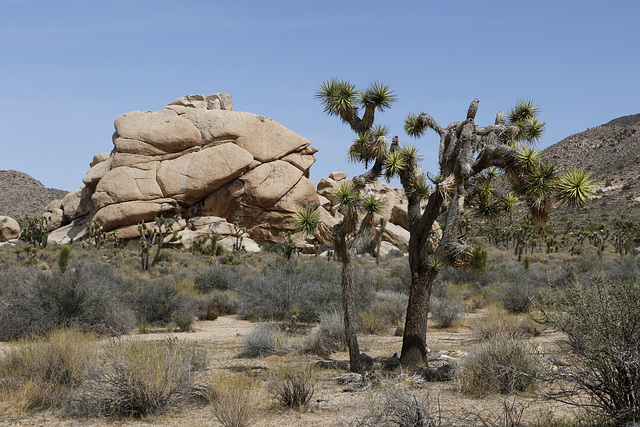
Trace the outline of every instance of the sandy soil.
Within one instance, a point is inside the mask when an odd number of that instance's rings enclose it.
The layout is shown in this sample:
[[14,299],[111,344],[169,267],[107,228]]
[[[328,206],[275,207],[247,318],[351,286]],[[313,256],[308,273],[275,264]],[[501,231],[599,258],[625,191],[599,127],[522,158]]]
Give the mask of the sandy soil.
[[[350,425],[357,418],[362,417],[380,394],[380,389],[373,388],[361,392],[345,391],[348,386],[338,384],[335,379],[342,372],[327,370],[319,371],[319,381],[313,401],[306,411],[283,410],[273,407],[267,393],[264,398],[266,409],[256,426],[270,427],[317,426],[337,426]],[[294,352],[284,355],[253,359],[245,359],[238,356],[242,349],[242,338],[254,325],[232,316],[223,316],[214,321],[196,322],[194,331],[189,333],[177,333],[165,330],[127,336],[122,339],[161,340],[171,336],[181,340],[196,341],[207,348],[210,375],[215,375],[216,371],[227,370],[233,367],[256,368],[256,372],[266,373],[281,363],[303,360],[313,364],[316,359],[298,355]],[[61,419],[48,412],[13,418],[0,417],[0,425],[41,426],[147,426],[151,425],[168,426],[220,426],[213,416],[210,407],[191,407],[174,409],[163,415],[144,420]],[[477,399],[460,394],[454,382],[442,383],[429,383],[425,389],[415,390],[417,396],[428,400],[433,411],[446,415],[472,412],[488,416],[499,413],[505,401],[505,397],[498,395]],[[474,313],[457,327],[445,330],[429,329],[428,342],[433,352],[457,358],[476,344],[473,331],[469,326],[473,318],[482,314]],[[509,402],[516,402],[525,408],[525,417],[530,420],[538,417],[542,412],[550,410],[558,414],[570,415],[571,409],[541,397],[537,394],[508,397]],[[361,336],[360,341],[364,351],[373,357],[391,355],[401,348],[401,337],[387,336]],[[533,340],[534,344],[546,347],[558,336],[552,332],[546,332]],[[335,353],[331,358],[344,360],[348,359],[347,353]],[[0,343],[0,354],[12,344]],[[293,347],[297,338],[293,337],[289,344]]]

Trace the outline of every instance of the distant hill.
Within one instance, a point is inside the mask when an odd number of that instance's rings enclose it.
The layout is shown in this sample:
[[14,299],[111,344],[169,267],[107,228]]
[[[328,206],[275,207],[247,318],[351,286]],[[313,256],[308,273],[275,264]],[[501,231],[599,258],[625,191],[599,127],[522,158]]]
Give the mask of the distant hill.
[[[640,113],[615,119],[603,125],[572,135],[549,147],[543,151],[544,155],[563,170],[569,169],[575,166],[591,171],[597,186],[595,198],[584,210],[570,212],[573,215],[596,222],[607,222],[615,218],[640,220]],[[559,210],[558,215],[567,214],[566,210]]]
[[25,215],[40,216],[43,212],[48,203],[55,199],[63,198],[68,192],[62,190],[46,188],[42,183],[25,173],[12,170],[0,170],[0,215],[5,215],[10,216],[16,219],[24,217]]

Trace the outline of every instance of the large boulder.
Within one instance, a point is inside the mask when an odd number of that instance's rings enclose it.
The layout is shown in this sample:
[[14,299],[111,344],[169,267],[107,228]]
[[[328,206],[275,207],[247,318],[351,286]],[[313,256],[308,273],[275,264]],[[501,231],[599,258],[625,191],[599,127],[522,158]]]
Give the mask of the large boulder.
[[[294,230],[293,213],[302,206],[318,203],[315,185],[308,179],[316,148],[309,145],[309,141],[271,119],[251,113],[234,111],[231,96],[223,92],[210,95],[189,95],[177,98],[160,111],[132,111],[116,118],[112,152],[95,155],[83,180],[84,187],[71,193],[57,206],[52,206],[46,211],[55,229],[70,223],[72,230],[76,221],[100,221],[106,231],[116,231],[119,237],[136,237],[138,222],[151,221],[158,215],[181,215],[185,220],[203,216],[217,216],[230,223],[239,219],[242,226],[255,229],[252,238],[262,241],[277,242],[281,231]],[[61,239],[69,238],[68,232],[59,233]]]
[[0,241],[17,239],[20,235],[21,230],[18,222],[14,219],[10,217],[6,216],[0,216]]

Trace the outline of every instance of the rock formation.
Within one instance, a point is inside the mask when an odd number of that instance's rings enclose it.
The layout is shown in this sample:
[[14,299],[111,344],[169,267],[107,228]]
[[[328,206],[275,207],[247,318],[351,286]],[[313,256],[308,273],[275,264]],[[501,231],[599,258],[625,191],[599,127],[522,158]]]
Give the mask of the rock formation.
[[152,220],[159,215],[169,216],[180,215],[185,221],[197,217],[216,217],[232,224],[237,218],[242,226],[252,229],[251,238],[260,242],[280,241],[279,232],[293,229],[292,214],[305,204],[318,204],[314,183],[309,178],[309,169],[315,161],[313,154],[318,150],[309,145],[309,141],[271,119],[251,113],[234,111],[230,94],[219,93],[207,96],[193,95],[177,98],[160,111],[136,111],[121,115],[115,120],[114,147],[110,154],[104,153],[95,156],[83,181],[85,187],[49,204],[47,211],[54,228],[64,226],[52,233],[52,240],[59,241],[69,237],[82,238],[85,223],[98,219],[107,231],[115,231],[119,237],[136,238],[138,222]]
[[0,216],[0,241],[5,241],[16,239],[20,236],[20,232],[21,232],[19,224],[16,220],[8,216]]

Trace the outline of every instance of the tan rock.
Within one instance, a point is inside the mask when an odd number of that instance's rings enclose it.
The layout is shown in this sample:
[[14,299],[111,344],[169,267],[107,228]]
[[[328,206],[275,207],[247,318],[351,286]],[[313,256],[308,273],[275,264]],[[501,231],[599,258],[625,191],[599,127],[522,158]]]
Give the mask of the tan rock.
[[319,220],[331,228],[332,228],[340,222],[334,218],[328,211],[321,206],[318,207],[319,215]]
[[170,110],[161,110],[156,112],[146,112],[136,111],[119,116],[115,121],[115,125],[116,131],[119,137],[146,142],[166,152],[178,152],[193,146],[199,145],[201,141],[201,134],[192,122]]
[[54,209],[62,209],[62,200],[64,199],[53,199],[45,208],[45,212],[49,212],[53,210]]
[[392,223],[407,229],[409,228],[408,213],[408,205],[403,204],[397,205],[392,206],[391,213],[389,220]]
[[99,181],[111,170],[113,161],[113,157],[110,156],[109,158],[102,162],[96,163],[87,173],[82,180],[85,185],[92,191],[94,191]]
[[391,243],[386,241],[382,241],[380,245],[380,257],[384,257],[388,256],[391,251],[395,250],[399,250],[399,248],[395,246]]
[[188,95],[180,97],[175,99],[167,105],[175,105],[192,108],[201,109],[207,109],[207,100],[204,95]]
[[236,211],[240,206],[241,199],[244,194],[244,184],[238,178],[210,195],[204,200],[204,214],[209,215],[213,215],[231,219]]
[[325,210],[329,211],[331,207],[331,203],[329,199],[323,196],[319,195],[318,196],[318,201],[320,206],[322,206]]
[[[243,250],[249,253],[256,253],[261,252],[260,246],[252,239],[248,237],[244,236],[241,244],[243,249]],[[230,236],[222,238],[218,241],[225,249],[229,251],[233,250],[233,246],[236,241],[235,237]]]
[[99,153],[95,155],[94,156],[89,166],[91,168],[100,163],[105,161],[110,157],[110,153]]
[[161,215],[168,217],[174,215],[177,209],[176,202],[172,199],[160,199],[151,201],[131,201],[113,204],[104,207],[98,210],[92,220],[99,220],[107,231],[126,225],[130,225],[139,223],[143,221],[150,221]]
[[383,234],[383,241],[386,241],[406,251],[408,247],[410,235],[409,231],[397,225],[391,223],[387,223],[385,232]]
[[72,240],[81,240],[88,237],[88,232],[86,228],[90,218],[89,216],[83,216],[64,226],[50,232],[47,238],[48,244],[69,244]]
[[79,217],[86,215],[91,211],[93,207],[91,199],[91,191],[86,187],[68,193],[62,200],[62,209],[65,223],[67,223],[72,221]]
[[43,217],[47,218],[49,220],[48,231],[52,231],[59,228],[64,225],[64,221],[63,210],[60,208],[53,208],[48,210],[43,213]]
[[233,142],[253,155],[255,159],[263,163],[275,160],[283,157],[290,153],[298,151],[309,145],[309,141],[280,124],[266,117],[244,112],[220,110],[199,110],[193,109],[183,116],[192,122],[200,131],[202,135],[203,144],[226,142]]
[[233,111],[233,105],[232,98],[230,94],[221,92],[209,95],[206,97],[207,105],[207,109],[214,110],[224,110]]
[[348,175],[347,172],[333,172],[329,174],[329,178],[333,179],[336,182],[347,178]]
[[314,190],[315,190],[315,185],[309,178],[302,177],[280,200],[275,203],[272,207],[275,211],[294,213],[307,205],[316,206],[319,204],[318,197]]
[[337,186],[336,182],[332,179],[327,177],[323,177],[320,181],[317,186],[317,193],[322,196],[331,200],[330,196],[332,195],[335,190]]
[[314,164],[316,160],[314,156],[308,155],[303,155],[297,152],[295,153],[291,153],[281,159],[291,164],[301,170],[305,175],[308,179],[309,168]]
[[294,187],[302,177],[303,172],[291,164],[281,160],[266,163],[261,165],[244,175],[241,179],[244,183],[245,203],[255,206],[262,207],[266,207],[272,205],[278,201]]
[[17,239],[20,235],[21,231],[19,223],[14,219],[8,216],[0,216],[0,241],[5,240],[10,240]]
[[170,197],[176,200],[190,204],[202,199],[238,177],[254,159],[248,152],[233,144],[222,144],[185,155],[173,160],[160,162],[157,172],[157,181],[165,197]]
[[163,193],[156,178],[156,172],[159,162],[150,162],[148,163],[138,164],[133,167],[120,167],[112,169],[99,181],[91,198],[92,202],[96,209],[100,209],[111,204],[132,201],[146,201],[164,198]]

